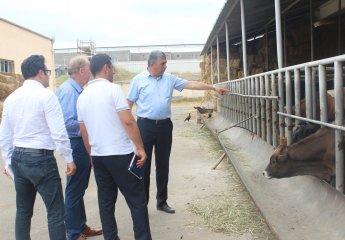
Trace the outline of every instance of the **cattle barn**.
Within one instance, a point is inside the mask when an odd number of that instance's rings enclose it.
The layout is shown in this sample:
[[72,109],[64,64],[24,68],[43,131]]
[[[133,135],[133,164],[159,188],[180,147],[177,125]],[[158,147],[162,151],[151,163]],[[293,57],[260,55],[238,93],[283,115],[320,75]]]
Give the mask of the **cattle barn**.
[[[336,240],[345,239],[344,154],[344,96],[343,92],[345,77],[345,0],[228,0],[219,15],[202,51],[201,76],[203,81],[221,87],[229,88],[232,92],[221,97],[208,94],[204,97],[214,105],[214,111],[211,119],[203,119],[207,127],[213,132],[260,210],[278,239],[306,239],[320,240],[329,239]],[[272,160],[299,159],[299,165],[307,166],[309,172],[291,167],[292,174],[279,175],[279,178],[265,178],[262,173],[269,164],[271,156],[277,156]],[[292,143],[294,130],[302,123],[318,125],[315,131],[306,133],[298,143]],[[319,173],[313,176],[314,171],[307,159],[313,159],[328,160]],[[330,183],[328,176],[334,174],[334,188]],[[309,139],[313,139],[317,144],[311,145]],[[284,155],[287,151],[291,155]]]

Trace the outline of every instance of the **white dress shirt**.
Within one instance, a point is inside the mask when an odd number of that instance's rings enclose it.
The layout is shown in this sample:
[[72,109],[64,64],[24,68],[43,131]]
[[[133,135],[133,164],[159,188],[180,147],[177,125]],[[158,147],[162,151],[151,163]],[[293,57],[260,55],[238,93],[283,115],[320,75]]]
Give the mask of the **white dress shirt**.
[[100,156],[123,155],[131,153],[134,150],[133,145],[124,127],[123,126],[117,113],[121,111],[130,109],[126,99],[119,85],[111,83],[105,79],[100,78],[91,81],[88,83],[88,87],[82,92],[77,101],[78,121],[84,123],[88,133],[89,141],[91,148],[91,156]]
[[3,113],[0,128],[0,145],[2,149],[2,158],[7,164],[11,164],[11,158],[14,147],[55,150],[64,157],[65,162],[69,163],[73,161],[71,148],[69,139],[65,128],[62,110],[57,98],[54,93],[47,89],[39,82],[35,80],[25,80],[23,86],[19,88],[7,97],[3,106]]

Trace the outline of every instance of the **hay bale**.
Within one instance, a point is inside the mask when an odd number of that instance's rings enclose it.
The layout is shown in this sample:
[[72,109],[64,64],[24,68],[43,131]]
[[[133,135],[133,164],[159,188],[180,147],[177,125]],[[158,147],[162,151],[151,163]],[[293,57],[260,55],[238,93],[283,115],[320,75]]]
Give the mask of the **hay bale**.
[[14,91],[14,89],[11,85],[0,82],[0,99],[1,101],[5,100],[5,99],[10,93]]
[[0,100],[2,100],[2,101],[11,93],[16,89],[22,85],[24,81],[22,76],[18,74],[0,74]]

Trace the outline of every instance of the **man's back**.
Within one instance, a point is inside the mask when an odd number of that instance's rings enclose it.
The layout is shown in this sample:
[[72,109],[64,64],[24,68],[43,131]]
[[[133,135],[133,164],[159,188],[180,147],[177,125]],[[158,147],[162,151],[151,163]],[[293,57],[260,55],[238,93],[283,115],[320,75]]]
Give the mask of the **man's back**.
[[77,104],[78,116],[78,120],[84,123],[88,130],[89,140],[91,147],[91,155],[97,156],[116,155],[127,154],[133,152],[133,148],[130,140],[118,116],[117,112],[129,109],[127,102],[119,86],[111,83],[105,79],[96,79],[91,81],[90,81],[88,86],[79,97]]
[[45,108],[47,107],[49,100],[53,95],[50,91],[46,89],[39,83],[35,81],[26,80],[23,85],[7,98],[4,104],[5,115],[8,115],[8,119],[11,124],[11,129],[14,135],[14,145],[24,147],[30,147],[25,145],[29,143],[33,143],[38,145],[42,145],[42,137],[46,138],[50,138],[49,130],[47,132],[47,123],[45,120]]

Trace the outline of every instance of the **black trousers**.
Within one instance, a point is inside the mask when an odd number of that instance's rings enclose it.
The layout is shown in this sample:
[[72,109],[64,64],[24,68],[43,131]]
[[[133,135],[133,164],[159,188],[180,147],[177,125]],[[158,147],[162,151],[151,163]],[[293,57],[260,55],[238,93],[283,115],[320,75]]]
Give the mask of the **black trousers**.
[[161,206],[162,204],[166,203],[168,196],[169,163],[170,156],[172,143],[172,135],[173,125],[170,119],[161,120],[157,121],[138,117],[138,124],[146,153],[148,157],[145,167],[144,184],[145,182],[145,190],[147,202],[149,202],[150,177],[152,154],[154,146],[155,152],[156,176],[157,193],[156,197],[157,201],[157,206]]
[[132,154],[107,156],[93,156],[93,160],[94,172],[98,190],[98,197],[100,216],[102,224],[104,239],[109,240],[119,239],[117,225],[115,217],[115,205],[118,194],[118,190],[120,190],[126,201],[131,213],[133,224],[134,236],[135,240],[152,240],[149,225],[149,220],[144,188],[142,180],[138,179],[127,170],[133,154]]

